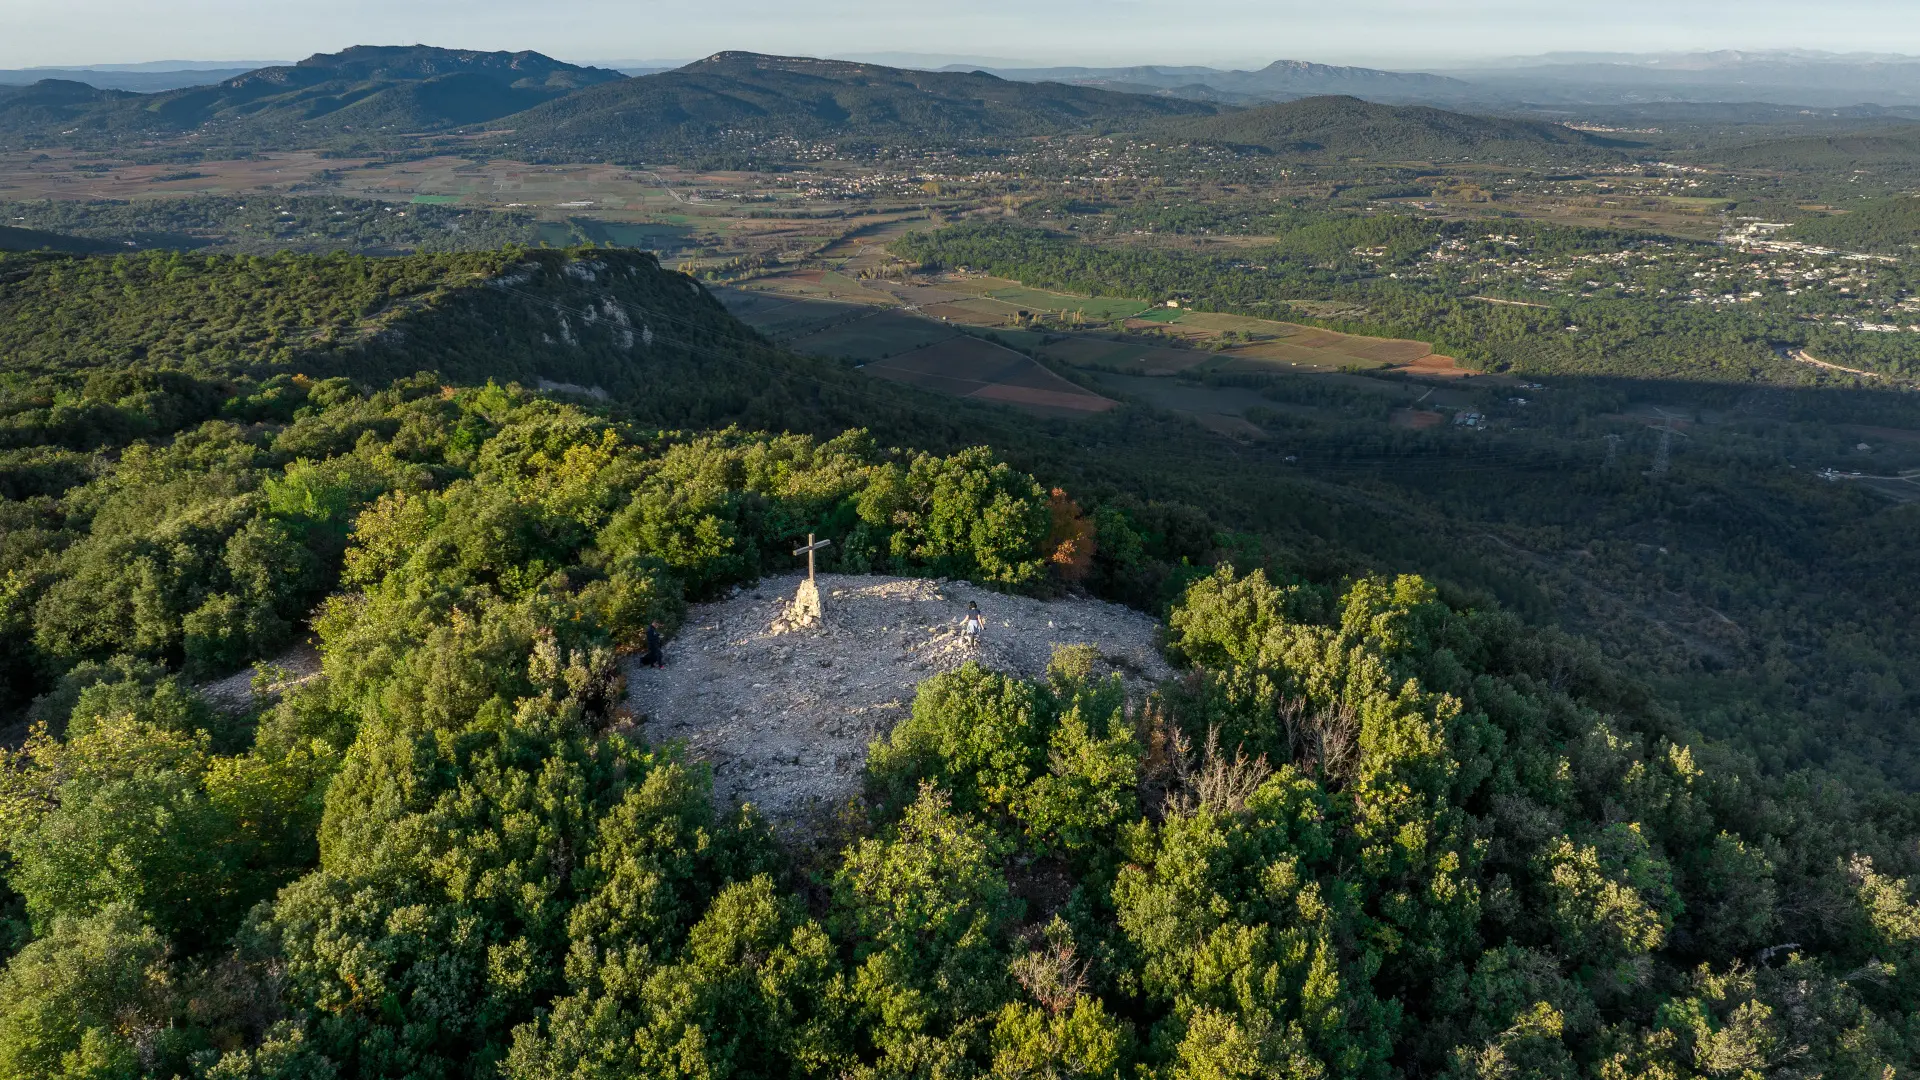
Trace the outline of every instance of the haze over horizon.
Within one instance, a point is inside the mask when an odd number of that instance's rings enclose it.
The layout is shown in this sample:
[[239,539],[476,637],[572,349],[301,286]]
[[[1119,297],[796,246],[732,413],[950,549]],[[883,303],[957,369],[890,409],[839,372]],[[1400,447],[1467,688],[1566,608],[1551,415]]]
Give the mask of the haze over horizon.
[[1901,18],[1908,6],[1888,0],[1840,0],[1817,7],[1787,0],[1624,0],[1603,10],[1573,10],[1547,0],[1497,0],[1465,6],[1429,0],[1367,0],[1337,8],[1291,0],[1136,0],[1130,3],[987,0],[958,9],[914,9],[868,0],[824,0],[808,5],[752,0],[720,9],[653,2],[567,0],[535,9],[501,0],[337,0],[333,3],[265,5],[247,0],[185,0],[162,9],[136,0],[0,0],[9,35],[0,44],[0,68],[72,67],[178,58],[200,61],[259,56],[301,57],[360,44],[425,44],[488,50],[535,50],[574,63],[602,63],[630,58],[691,58],[731,49],[807,55],[964,57],[1033,65],[1198,64],[1253,68],[1281,58],[1399,68],[1445,68],[1504,57],[1566,51],[1654,52],[1725,49],[1815,49],[1835,52],[1920,53],[1920,21]]

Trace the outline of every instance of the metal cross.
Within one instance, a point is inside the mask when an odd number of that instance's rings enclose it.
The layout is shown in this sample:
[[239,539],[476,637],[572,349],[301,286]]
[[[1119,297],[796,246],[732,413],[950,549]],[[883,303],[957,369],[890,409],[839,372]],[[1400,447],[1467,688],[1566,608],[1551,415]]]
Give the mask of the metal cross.
[[831,539],[815,541],[814,534],[808,533],[808,545],[794,550],[794,555],[806,554],[808,558],[808,580],[813,582],[815,571],[815,561],[814,552],[828,546],[832,543]]

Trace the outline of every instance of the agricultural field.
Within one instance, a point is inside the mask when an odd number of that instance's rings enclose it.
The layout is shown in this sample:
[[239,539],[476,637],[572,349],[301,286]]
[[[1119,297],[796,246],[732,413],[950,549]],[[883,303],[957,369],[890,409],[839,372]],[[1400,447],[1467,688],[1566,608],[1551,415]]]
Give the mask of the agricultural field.
[[1201,350],[1174,348],[1101,335],[1085,334],[1052,341],[1041,348],[1048,359],[1073,367],[1154,376],[1170,375],[1219,359],[1216,355]]
[[792,294],[733,288],[714,289],[716,297],[738,318],[748,326],[777,341],[818,333],[833,324],[866,314],[865,310],[846,304]]
[[136,164],[104,160],[95,155],[56,150],[0,153],[0,200],[55,199],[135,199],[198,194],[241,194],[262,190],[316,184],[332,173],[365,165],[366,159],[333,159],[314,151],[262,154],[243,160],[192,163],[191,167],[175,163]]
[[654,250],[681,268],[725,279],[745,263],[776,266],[804,262],[831,248],[835,263],[858,263],[862,249],[877,251],[907,228],[926,227],[926,213],[915,204],[867,202],[849,208],[834,201],[811,178],[786,174],[630,168],[605,164],[561,165],[478,159],[445,154],[400,161],[328,156],[312,151],[263,153],[245,159],[152,163],[65,150],[0,153],[0,202],[41,200],[137,202],[198,196],[313,195],[381,201],[402,209],[408,205],[517,212],[538,219],[537,242],[557,247],[587,243]]
[[[511,210],[536,217],[538,241],[555,246],[594,244],[645,248],[709,282],[731,311],[770,339],[812,356],[868,366],[871,374],[1015,404],[1055,416],[1109,406],[1104,398],[1054,375],[1046,367],[1155,379],[1163,393],[1135,394],[1239,439],[1254,437],[1237,409],[1176,395],[1176,385],[1220,378],[1311,375],[1341,382],[1359,372],[1411,376],[1421,385],[1444,380],[1500,387],[1511,380],[1471,372],[1420,341],[1355,335],[1272,320],[1170,307],[1146,297],[1087,297],[976,272],[921,273],[889,249],[910,232],[937,230],[1004,197],[990,186],[930,197],[921,184],[858,162],[817,162],[804,169],[763,173],[479,160],[447,154],[400,162],[282,153],[184,166],[118,162],[64,153],[44,158],[0,155],[0,197],[129,200],[186,193],[311,192],[471,210]],[[1433,216],[1484,213],[1486,193],[1525,216],[1615,220],[1624,211],[1646,216],[1644,228],[1709,224],[1715,200],[1676,178],[1597,177],[1568,183],[1468,168],[1455,168],[1422,207],[1384,198],[1377,204]],[[1128,242],[1254,252],[1272,236],[1151,234]],[[1369,322],[1367,308],[1345,300],[1292,302],[1316,319]],[[946,185],[931,158],[907,170]],[[1013,346],[1011,351],[967,333],[984,332]],[[1406,385],[1391,378],[1360,380],[1372,387]],[[1400,416],[1393,423],[1427,426],[1429,418]],[[1445,404],[1430,397],[1420,411]],[[1632,207],[1596,205],[1625,199]]]
[[[1149,306],[1145,301],[1125,298],[1087,297],[1009,285],[1001,279],[967,275],[947,275],[933,280],[928,291],[973,295],[973,299],[938,303],[925,308],[929,314],[984,326],[1006,326],[1010,314],[1018,325],[1018,310],[1029,312],[1026,324],[1042,330],[1073,330],[1076,314],[1091,322],[1119,320],[1122,330],[1140,332],[1113,337],[1101,334],[1076,331],[1049,356],[1074,366],[1113,367],[1138,373],[1169,373],[1205,364],[1213,368],[1242,367],[1252,370],[1281,367],[1317,370],[1402,369],[1414,374],[1460,377],[1472,374],[1444,356],[1436,356],[1425,342],[1346,334],[1297,324],[1236,315]],[[1183,357],[1172,354],[1195,351],[1155,343],[1151,338],[1172,339],[1213,350]]]
[[[1359,371],[1501,383],[1498,377],[1476,376],[1422,342],[1363,336],[1272,320],[1161,307],[1134,298],[1090,297],[1024,287],[1002,278],[959,272],[923,277],[900,273],[871,236],[827,246],[826,266],[777,272],[715,291],[737,317],[798,352],[861,363],[870,374],[944,392],[1014,405],[1044,415],[1083,415],[1113,407],[1111,401],[1049,372],[1044,364],[1083,370],[1114,392],[1177,414],[1237,441],[1260,441],[1267,433],[1244,415],[1250,407],[1315,416],[1315,406],[1280,403],[1256,390],[1203,386],[1190,380],[1210,375],[1314,375],[1362,400],[1379,399],[1361,411],[1388,423],[1387,408],[1433,393],[1432,385],[1361,377]],[[1013,350],[964,333],[963,329],[990,333]],[[912,226],[903,221],[881,233],[896,235]]]
[[1043,415],[1084,416],[1113,409],[1118,403],[1064,380],[1023,354],[1003,346],[966,335],[956,335],[947,340],[865,366],[869,374],[958,396],[1000,403]]
[[[1101,373],[1095,379],[1102,388],[1157,408],[1185,415],[1210,430],[1242,440],[1257,441],[1266,437],[1265,430],[1245,418],[1249,410],[1260,408],[1278,411],[1288,410],[1254,389],[1210,387],[1167,378]],[[1297,406],[1292,409],[1302,415],[1312,415],[1316,412],[1310,406]]]
[[1109,321],[1137,316],[1151,307],[1147,302],[1130,298],[1088,297],[1029,288],[997,279],[984,278],[974,280],[984,291],[984,295],[1002,303],[1022,309],[1080,316],[1090,321]]
[[878,309],[849,320],[833,324],[817,332],[790,337],[785,342],[791,349],[811,355],[840,357],[866,363],[883,360],[954,338],[957,334],[952,328],[910,313],[892,309]]
[[[1052,417],[1087,416],[1113,408],[1117,403],[1068,381],[1021,351],[961,331],[947,323],[905,307],[820,299],[798,291],[804,285],[823,292],[825,283],[791,274],[775,282],[755,282],[753,288],[719,288],[714,293],[737,318],[784,345],[806,355],[853,361],[872,375],[942,393],[1008,405],[1033,414]],[[1038,336],[1012,332],[1008,338],[1022,347],[1037,344]]]

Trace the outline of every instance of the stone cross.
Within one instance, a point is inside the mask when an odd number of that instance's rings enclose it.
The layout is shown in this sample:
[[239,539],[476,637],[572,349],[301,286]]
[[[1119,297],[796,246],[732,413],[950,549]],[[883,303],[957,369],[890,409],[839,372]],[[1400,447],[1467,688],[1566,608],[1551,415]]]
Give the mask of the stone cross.
[[830,545],[830,540],[815,540],[814,535],[809,533],[807,545],[795,550],[794,555],[805,554],[808,558],[808,576],[800,585],[792,602],[774,625],[775,632],[785,632],[792,629],[814,626],[824,619],[824,607],[818,591],[815,575],[815,552]]
[[808,561],[808,581],[813,582],[815,575],[815,552],[832,544],[831,539],[815,541],[814,534],[808,533],[808,544],[795,550],[794,555],[806,554]]

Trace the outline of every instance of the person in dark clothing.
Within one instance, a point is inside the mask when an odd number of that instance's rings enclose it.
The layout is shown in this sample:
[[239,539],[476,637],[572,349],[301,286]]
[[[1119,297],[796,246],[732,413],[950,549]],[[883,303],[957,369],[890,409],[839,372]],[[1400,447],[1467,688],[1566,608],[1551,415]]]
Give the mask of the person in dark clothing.
[[971,647],[977,647],[980,643],[985,626],[984,614],[978,608],[977,603],[969,602],[967,611],[962,620],[962,635],[964,643]]
[[660,624],[656,621],[649,624],[645,637],[645,649],[640,662],[645,666],[657,668],[665,668],[664,641],[660,628]]

